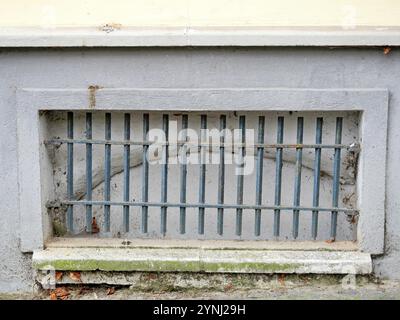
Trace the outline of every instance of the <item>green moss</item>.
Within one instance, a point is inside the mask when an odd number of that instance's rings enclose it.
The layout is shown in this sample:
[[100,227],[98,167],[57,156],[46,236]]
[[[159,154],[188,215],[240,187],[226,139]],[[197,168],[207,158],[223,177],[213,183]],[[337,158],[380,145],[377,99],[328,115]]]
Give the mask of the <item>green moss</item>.
[[225,263],[204,263],[203,269],[210,272],[234,272],[239,270],[242,272],[255,272],[272,273],[290,271],[302,266],[301,264],[291,264],[269,263],[254,263],[250,262],[234,263],[229,263],[223,262]]
[[53,267],[57,270],[68,270],[91,271],[97,270],[106,271],[200,271],[198,262],[161,261],[154,260],[136,261],[118,261],[96,260],[70,260],[66,259],[64,260],[57,260],[41,262],[33,265],[36,269],[42,269],[49,265]]
[[301,264],[258,263],[245,262],[241,263],[202,263],[195,261],[184,262],[180,261],[165,261],[155,260],[133,261],[118,261],[96,260],[72,260],[65,259],[61,260],[47,261],[35,264],[34,267],[38,269],[42,269],[49,265],[53,267],[57,270],[68,270],[91,271],[99,270],[104,271],[152,271],[161,272],[176,271],[199,272],[203,271],[208,272],[253,272],[272,273],[290,271],[295,269],[301,266]]

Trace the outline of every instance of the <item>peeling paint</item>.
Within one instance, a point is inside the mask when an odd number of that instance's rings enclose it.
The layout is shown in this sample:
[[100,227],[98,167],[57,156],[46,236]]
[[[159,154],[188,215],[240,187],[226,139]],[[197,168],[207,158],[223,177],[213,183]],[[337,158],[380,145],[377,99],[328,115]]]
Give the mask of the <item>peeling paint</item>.
[[96,94],[97,90],[103,88],[97,85],[92,85],[88,87],[89,93],[89,109],[95,109],[96,105]]

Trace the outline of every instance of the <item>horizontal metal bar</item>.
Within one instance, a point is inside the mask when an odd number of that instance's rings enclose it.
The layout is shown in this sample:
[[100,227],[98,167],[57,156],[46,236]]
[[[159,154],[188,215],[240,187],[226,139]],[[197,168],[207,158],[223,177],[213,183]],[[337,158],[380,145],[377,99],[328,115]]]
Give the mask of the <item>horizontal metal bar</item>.
[[245,209],[276,210],[286,210],[291,211],[295,210],[304,211],[310,211],[317,210],[323,212],[329,212],[333,211],[342,212],[352,215],[359,213],[357,209],[340,208],[340,207],[335,208],[331,207],[324,207],[282,206],[260,205],[248,205],[244,204],[240,205],[236,204],[219,204],[197,203],[180,203],[158,202],[135,202],[113,201],[93,201],[79,200],[75,201],[69,200],[65,200],[60,203],[67,205],[112,205],[121,206],[125,205],[132,206],[165,207],[175,207],[198,208],[198,207],[211,208],[238,209],[237,208]]
[[349,145],[343,144],[263,144],[255,143],[251,144],[243,143],[198,143],[186,141],[150,141],[140,141],[108,140],[103,140],[71,139],[48,139],[50,140],[45,140],[45,144],[49,145],[54,144],[74,143],[79,144],[100,144],[123,145],[152,145],[154,144],[162,146],[163,145],[181,145],[201,147],[254,147],[274,149],[277,148],[310,149],[320,148],[327,149],[325,148],[336,149],[338,148],[343,149],[355,149],[359,147],[359,145],[354,143]]

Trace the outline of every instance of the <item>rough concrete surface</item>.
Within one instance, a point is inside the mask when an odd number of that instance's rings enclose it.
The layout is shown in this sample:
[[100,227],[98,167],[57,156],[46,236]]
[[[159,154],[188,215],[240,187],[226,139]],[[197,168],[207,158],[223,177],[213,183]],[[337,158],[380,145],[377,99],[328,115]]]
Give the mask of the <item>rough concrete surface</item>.
[[[181,291],[140,291],[124,287],[116,288],[108,286],[92,287],[78,286],[62,287],[68,294],[65,299],[72,300],[129,300],[144,299],[148,300],[155,299],[175,300],[186,299],[212,299],[210,300],[227,299],[288,300],[400,300],[400,281],[385,281],[377,283],[371,282],[359,284],[354,288],[348,288],[344,287],[340,284],[314,283],[310,284],[304,283],[291,284],[282,279],[277,285],[262,289],[240,289],[228,286],[219,291],[199,290],[194,289]],[[51,299],[51,290],[42,290],[35,293],[17,294],[1,294],[0,299],[23,299],[46,300]]]
[[153,248],[49,248],[48,249],[35,251],[32,260],[35,269],[44,270],[61,270],[84,271],[181,271],[219,273],[231,272],[236,273],[295,273],[308,274],[312,273],[321,274],[368,274],[372,272],[371,258],[369,254],[355,251],[351,252],[333,251],[293,251],[287,250],[283,251],[265,250],[211,250],[203,248],[165,248],[159,249]]

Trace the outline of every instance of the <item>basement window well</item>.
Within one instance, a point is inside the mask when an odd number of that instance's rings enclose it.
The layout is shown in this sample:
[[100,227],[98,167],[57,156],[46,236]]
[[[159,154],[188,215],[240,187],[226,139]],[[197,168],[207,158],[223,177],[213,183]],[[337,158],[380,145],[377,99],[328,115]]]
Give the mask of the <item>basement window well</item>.
[[341,267],[351,265],[359,273],[371,273],[371,255],[383,253],[387,110],[388,96],[386,89],[275,89],[271,88],[205,89],[160,88],[137,89],[18,89],[18,158],[21,235],[21,251],[34,253],[33,261],[38,270],[47,265],[60,269],[123,271],[161,271],[349,273]]

